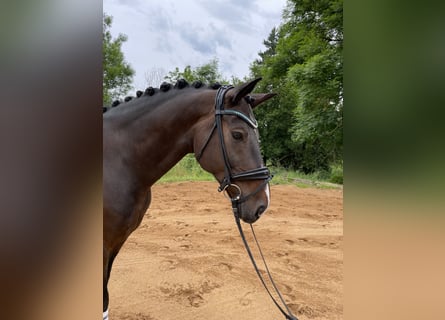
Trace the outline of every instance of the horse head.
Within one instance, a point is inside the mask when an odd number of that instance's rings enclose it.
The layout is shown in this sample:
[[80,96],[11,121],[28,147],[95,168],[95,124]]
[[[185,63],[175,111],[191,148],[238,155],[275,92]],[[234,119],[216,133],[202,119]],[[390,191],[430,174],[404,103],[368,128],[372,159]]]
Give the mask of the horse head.
[[255,86],[261,78],[234,87],[230,86],[220,88],[214,98],[213,111],[198,127],[194,142],[195,155],[202,168],[213,174],[220,184],[219,191],[225,192],[232,202],[232,206],[237,216],[247,223],[254,223],[269,206],[270,200],[269,181],[271,177],[268,169],[264,165],[260,150],[258,127],[252,110],[276,94],[251,94]]

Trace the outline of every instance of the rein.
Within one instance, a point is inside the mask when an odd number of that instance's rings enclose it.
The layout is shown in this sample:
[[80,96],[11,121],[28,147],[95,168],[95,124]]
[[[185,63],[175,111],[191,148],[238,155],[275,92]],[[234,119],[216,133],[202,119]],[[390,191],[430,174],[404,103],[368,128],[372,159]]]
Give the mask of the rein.
[[255,233],[252,224],[250,224],[252,234],[264,265],[269,279],[272,285],[280,300],[285,307],[286,311],[284,310],[273,296],[266,284],[264,278],[259,270],[250,248],[244,234],[240,221],[239,214],[238,216],[239,209],[239,205],[236,200],[232,200],[232,208],[237,226],[244,245],[251,261],[256,272],[259,278],[265,289],[274,303],[280,311],[285,317],[286,320],[298,320],[298,318],[292,314],[292,313],[284,300],[273,279],[270,272],[261,249],[259,244]]
[[[236,224],[245,247],[256,272],[261,282],[274,303],[284,316],[286,320],[299,320],[294,316],[285,302],[274,281],[272,278],[258,242],[252,224],[250,225],[255,242],[258,249],[267,273],[269,279],[280,300],[285,307],[286,311],[283,309],[273,296],[267,286],[263,277],[258,268],[250,248],[245,237],[240,221],[240,205],[252,196],[257,193],[266,186],[273,177],[267,167],[262,167],[234,174],[232,171],[224,141],[222,125],[222,116],[227,115],[236,116],[244,121],[253,128],[257,129],[258,125],[256,121],[251,119],[241,112],[234,110],[224,110],[224,99],[226,92],[233,88],[233,86],[223,86],[218,89],[215,101],[215,122],[212,129],[203,146],[197,156],[198,162],[201,157],[204,150],[207,146],[215,130],[217,130],[224,161],[224,169],[225,175],[218,189],[219,192],[226,192],[226,194],[231,201]],[[254,191],[243,197],[240,187],[232,181],[239,180],[264,180]],[[230,187],[236,190],[238,194],[232,197],[228,194],[227,189]]]

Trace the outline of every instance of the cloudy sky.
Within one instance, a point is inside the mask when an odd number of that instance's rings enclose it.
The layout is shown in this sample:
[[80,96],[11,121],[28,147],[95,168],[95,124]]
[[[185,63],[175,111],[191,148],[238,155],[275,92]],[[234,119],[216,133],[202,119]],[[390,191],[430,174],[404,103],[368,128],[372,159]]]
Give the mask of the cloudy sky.
[[206,63],[215,58],[219,60],[219,67],[225,78],[229,79],[232,75],[242,78],[249,74],[249,64],[258,57],[258,52],[264,50],[263,40],[267,38],[272,28],[280,25],[282,12],[287,0],[140,0],[103,0],[103,11],[114,18],[111,31],[114,36],[122,33],[128,35],[128,40],[122,47],[126,59],[136,72],[134,79],[134,88],[142,89],[149,85],[160,85],[147,83],[146,75],[154,72],[166,74],[178,67],[182,70],[185,66],[190,65],[196,67]]

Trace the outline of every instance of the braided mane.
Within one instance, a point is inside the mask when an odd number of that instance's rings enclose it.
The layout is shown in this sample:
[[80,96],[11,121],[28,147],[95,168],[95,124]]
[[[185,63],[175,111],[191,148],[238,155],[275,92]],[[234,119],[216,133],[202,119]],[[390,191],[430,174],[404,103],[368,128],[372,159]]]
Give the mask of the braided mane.
[[103,114],[110,109],[130,101],[134,99],[140,98],[144,96],[152,96],[160,92],[166,92],[172,89],[180,90],[188,87],[192,87],[196,89],[204,88],[208,88],[216,90],[222,86],[221,84],[217,82],[209,85],[205,85],[202,81],[198,80],[193,82],[191,85],[184,79],[179,79],[173,86],[171,83],[163,82],[159,88],[154,88],[150,86],[143,91],[138,90],[136,93],[136,97],[130,96],[125,97],[123,101],[119,100],[116,100],[112,102],[111,106],[103,106]]

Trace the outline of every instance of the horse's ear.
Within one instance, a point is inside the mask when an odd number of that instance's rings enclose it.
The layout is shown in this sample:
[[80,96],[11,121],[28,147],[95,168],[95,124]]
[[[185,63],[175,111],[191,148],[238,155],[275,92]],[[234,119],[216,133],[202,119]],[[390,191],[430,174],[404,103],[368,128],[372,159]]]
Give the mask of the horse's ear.
[[240,85],[234,88],[232,101],[235,106],[243,97],[244,97],[251,93],[256,85],[262,78],[258,78],[256,79],[251,81]]
[[254,108],[263,102],[277,95],[276,93],[268,93],[266,94],[260,93],[256,94],[250,94],[248,103],[249,103],[252,109]]

